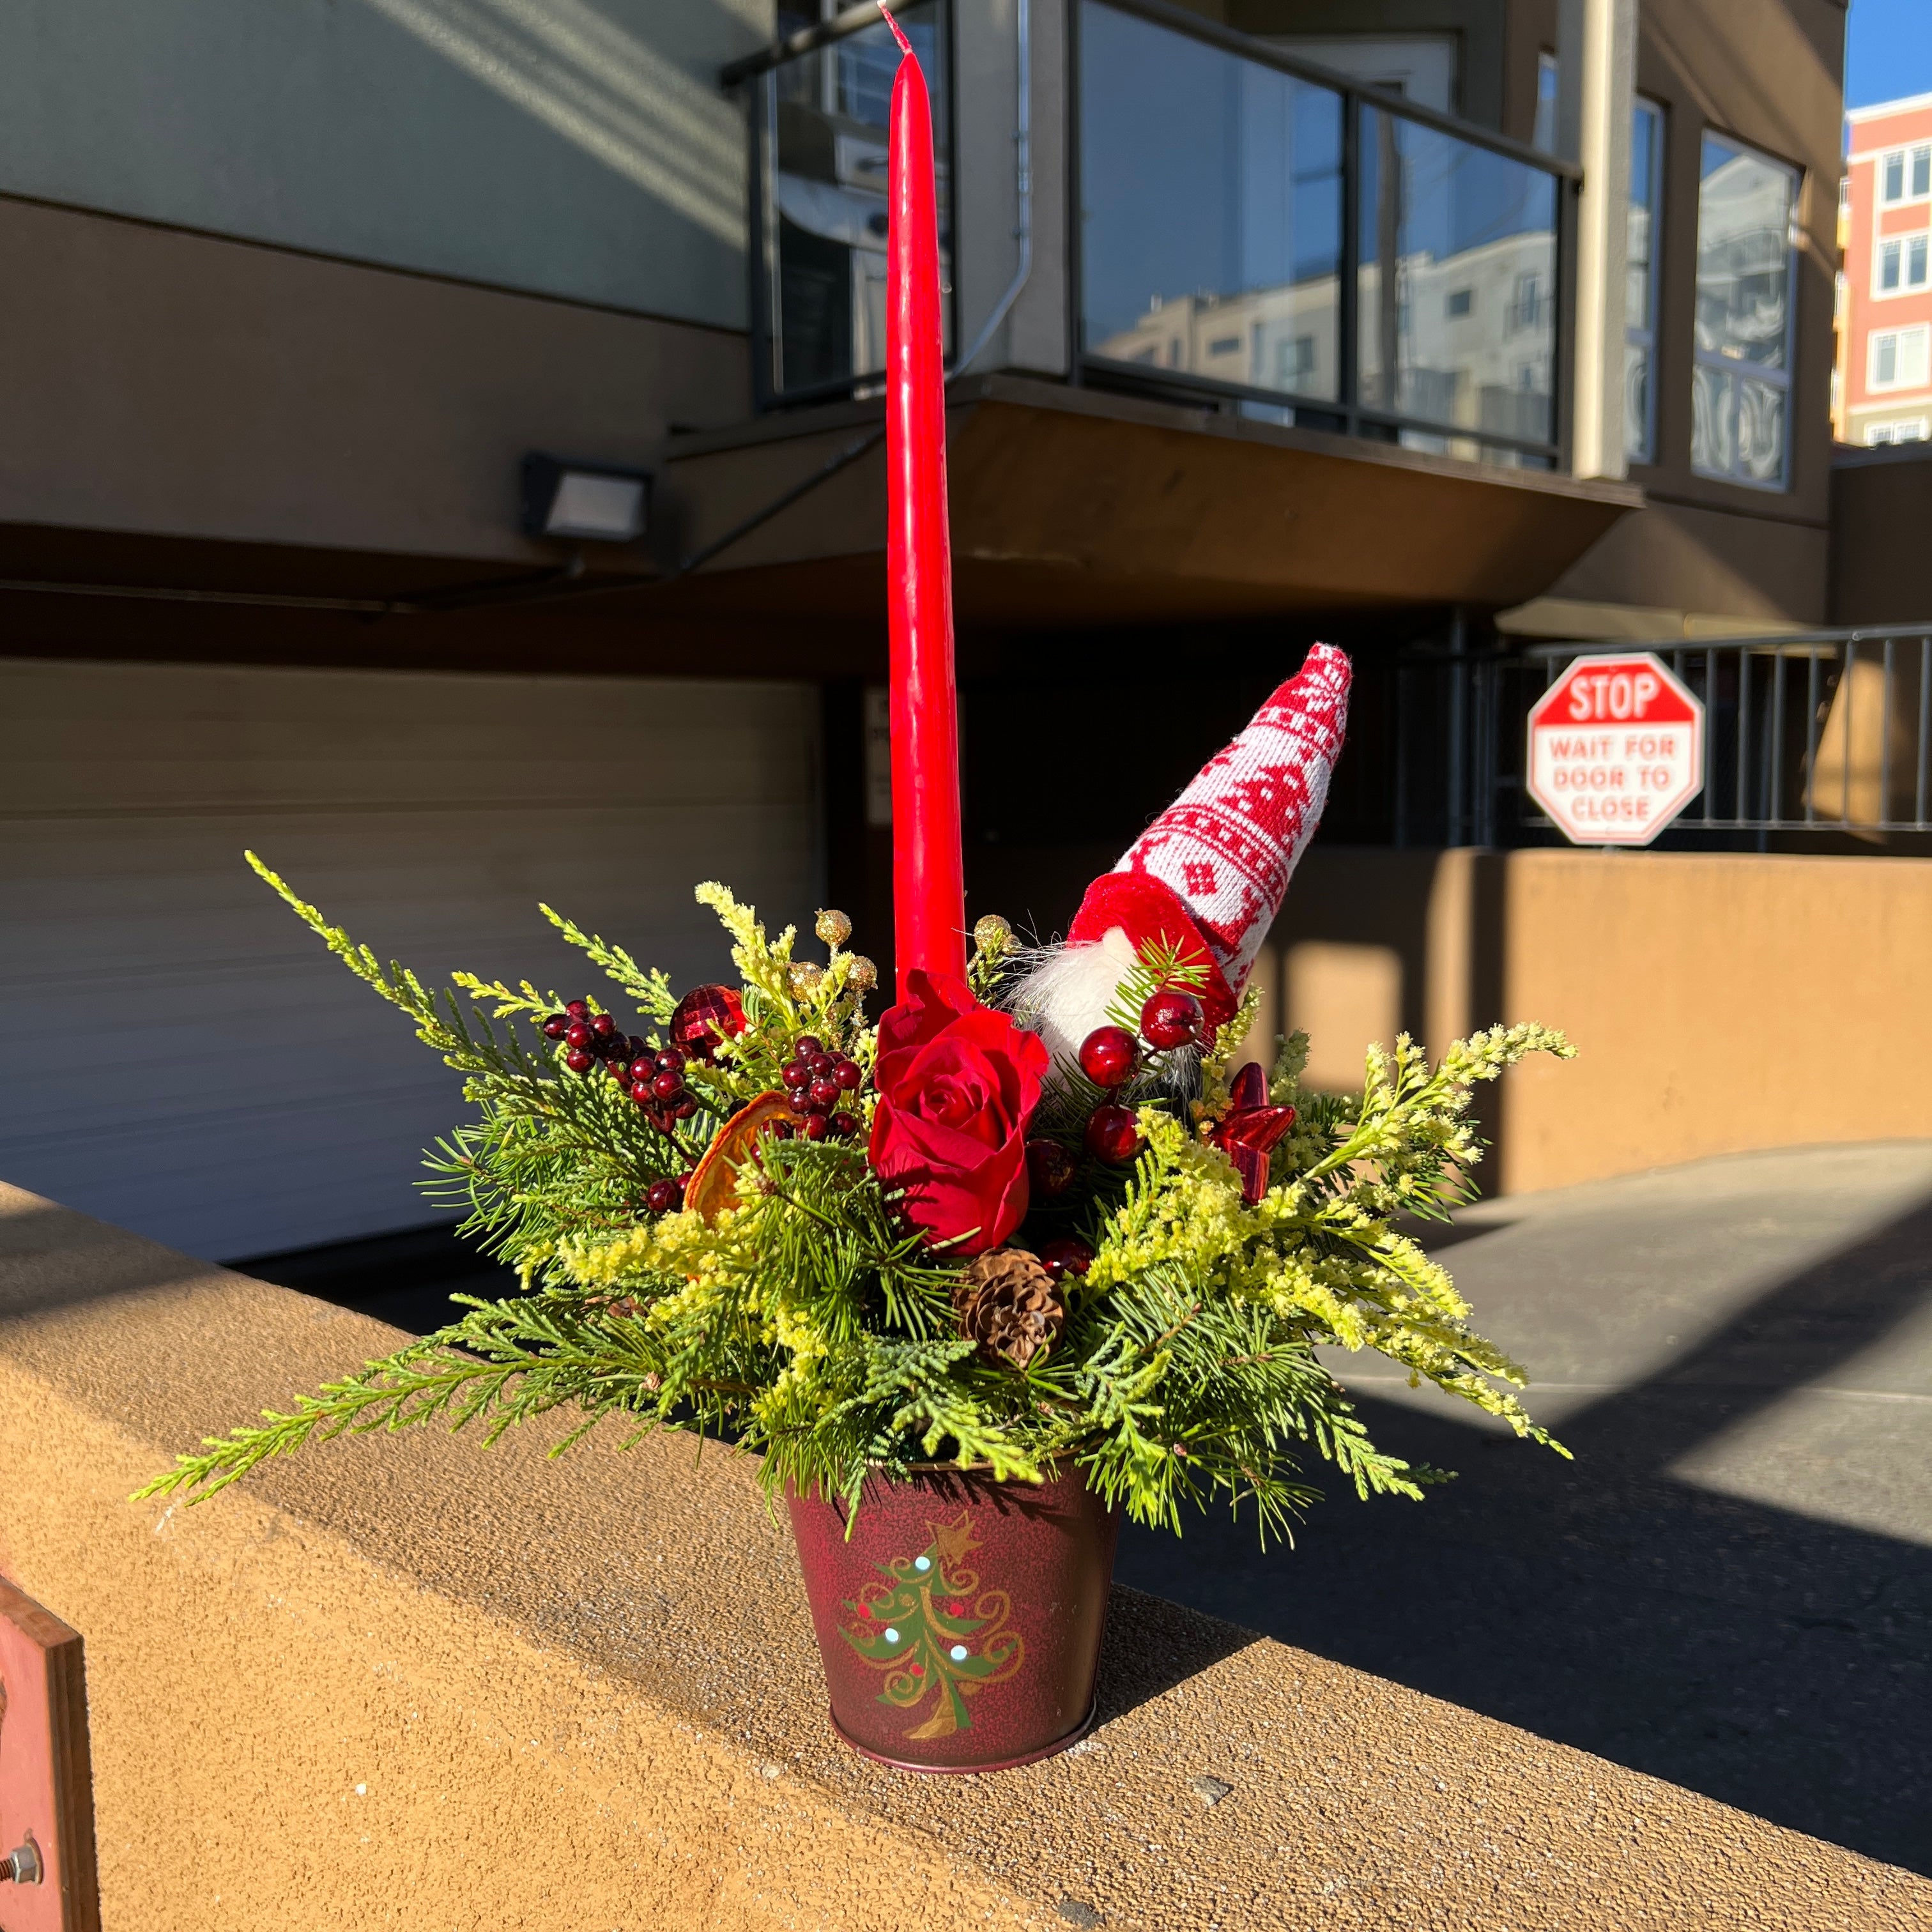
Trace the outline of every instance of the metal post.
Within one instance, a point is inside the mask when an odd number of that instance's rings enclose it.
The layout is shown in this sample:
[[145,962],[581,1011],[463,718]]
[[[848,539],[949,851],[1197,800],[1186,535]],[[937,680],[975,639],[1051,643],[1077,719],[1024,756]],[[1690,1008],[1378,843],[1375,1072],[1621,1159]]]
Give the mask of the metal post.
[[1377,232],[1378,264],[1378,347],[1380,364],[1379,404],[1392,414],[1399,409],[1398,367],[1400,356],[1400,230],[1402,197],[1402,160],[1394,116],[1378,110],[1376,114],[1378,158]]
[[1921,639],[1921,650],[1915,808],[1915,828],[1924,830],[1926,825],[1929,758],[1932,760],[1932,636]]
[[[1358,435],[1360,426],[1356,412],[1359,400],[1359,344],[1360,152],[1360,127],[1362,104],[1359,95],[1351,90],[1342,96],[1342,220],[1338,310],[1338,399],[1344,412],[1347,433]],[[1397,665],[1398,691],[1402,673]]]
[[1844,707],[1841,760],[1841,826],[1849,828],[1852,822],[1850,812],[1852,747],[1852,712],[1854,702],[1855,669],[1858,640],[1854,638],[1846,640],[1844,669],[1840,676],[1840,693]]
[[1750,723],[1749,665],[1750,652],[1748,646],[1739,646],[1738,652],[1738,680],[1737,706],[1737,770],[1736,778],[1736,815],[1741,822],[1749,818],[1748,776]]
[[1882,698],[1880,713],[1880,772],[1877,818],[1882,825],[1891,820],[1892,745],[1894,695],[1894,639],[1887,636],[1883,643]]
[[1819,718],[1820,657],[1815,645],[1808,651],[1808,674],[1807,746],[1805,763],[1805,824],[1816,824],[1818,788],[1816,757],[1820,735]]

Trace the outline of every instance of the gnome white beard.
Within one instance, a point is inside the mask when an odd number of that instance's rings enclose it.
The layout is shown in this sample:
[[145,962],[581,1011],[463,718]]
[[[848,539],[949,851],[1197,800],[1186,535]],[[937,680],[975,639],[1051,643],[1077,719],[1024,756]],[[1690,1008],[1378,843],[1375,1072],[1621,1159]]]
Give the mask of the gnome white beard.
[[1055,1060],[1077,1064],[1079,1048],[1093,1030],[1114,1022],[1112,1009],[1122,986],[1138,964],[1132,943],[1122,928],[1113,927],[1099,943],[1063,944],[1040,948],[1030,955],[1028,964],[1002,1000],[1022,1022],[1038,1031]]

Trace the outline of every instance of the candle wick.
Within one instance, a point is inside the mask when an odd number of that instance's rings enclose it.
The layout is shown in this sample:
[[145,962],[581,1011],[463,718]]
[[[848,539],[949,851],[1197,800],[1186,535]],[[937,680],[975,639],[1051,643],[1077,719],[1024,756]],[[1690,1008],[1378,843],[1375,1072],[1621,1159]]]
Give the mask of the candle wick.
[[886,22],[899,46],[904,57],[916,58],[911,44],[897,21],[886,0],[877,0],[880,10]]

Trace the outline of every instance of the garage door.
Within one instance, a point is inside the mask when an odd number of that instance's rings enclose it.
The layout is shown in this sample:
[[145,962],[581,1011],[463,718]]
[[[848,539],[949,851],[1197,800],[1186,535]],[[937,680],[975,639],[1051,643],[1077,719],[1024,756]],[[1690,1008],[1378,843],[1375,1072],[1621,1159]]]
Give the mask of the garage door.
[[803,684],[518,677],[18,662],[0,663],[0,1178],[207,1258],[229,1258],[422,1225],[436,1214],[415,1190],[422,1150],[464,1114],[458,1078],[415,1040],[409,1023],[350,977],[244,866],[247,847],[379,952],[438,976],[458,966],[578,993],[600,983],[536,911],[543,900],[692,984],[729,968],[716,920],[691,900],[694,881],[721,878],[779,925],[822,903],[817,692]]

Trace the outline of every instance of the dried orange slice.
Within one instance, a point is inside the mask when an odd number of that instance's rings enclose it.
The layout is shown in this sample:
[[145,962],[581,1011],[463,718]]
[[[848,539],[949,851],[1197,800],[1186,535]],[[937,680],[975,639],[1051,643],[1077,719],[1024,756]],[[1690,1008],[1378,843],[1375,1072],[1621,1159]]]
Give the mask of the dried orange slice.
[[802,1119],[784,1094],[770,1090],[754,1098],[728,1120],[700,1160],[685,1190],[684,1207],[712,1223],[724,1209],[740,1204],[739,1172],[748,1161],[755,1161],[758,1141],[781,1124],[796,1129]]

